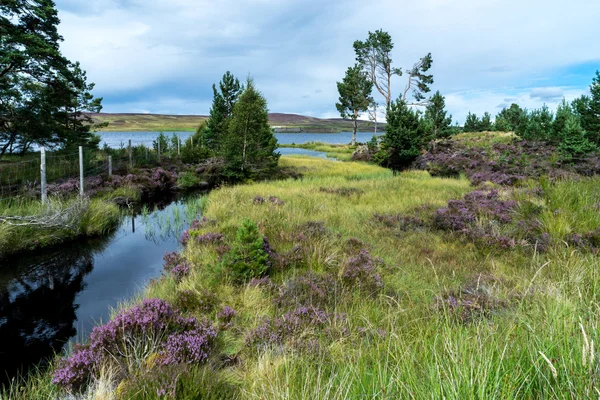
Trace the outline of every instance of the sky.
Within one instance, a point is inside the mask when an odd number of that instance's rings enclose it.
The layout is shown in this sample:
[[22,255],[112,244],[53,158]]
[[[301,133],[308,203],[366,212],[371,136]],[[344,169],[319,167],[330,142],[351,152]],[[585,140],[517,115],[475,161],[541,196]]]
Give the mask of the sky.
[[[433,57],[434,91],[439,90],[446,98],[446,104],[455,121],[462,123],[468,112],[497,114],[503,107],[515,102],[524,107],[537,108],[545,104],[554,109],[564,96],[568,101],[587,92],[595,73],[600,67],[600,0],[368,0],[56,0],[61,21],[59,32],[63,35],[62,52],[73,61],[80,61],[90,81],[97,83],[93,94],[103,98],[104,112],[123,113],[208,114],[212,100],[212,86],[228,70],[241,79],[251,76],[266,98],[271,112],[293,113],[325,118],[338,117],[335,106],[338,96],[336,83],[355,62],[353,41],[366,39],[369,31],[382,29],[390,33],[395,45],[392,56],[394,66],[407,69],[430,51]],[[406,77],[394,77],[391,94],[397,99],[406,85]],[[382,96],[375,96],[379,103],[384,103]]]

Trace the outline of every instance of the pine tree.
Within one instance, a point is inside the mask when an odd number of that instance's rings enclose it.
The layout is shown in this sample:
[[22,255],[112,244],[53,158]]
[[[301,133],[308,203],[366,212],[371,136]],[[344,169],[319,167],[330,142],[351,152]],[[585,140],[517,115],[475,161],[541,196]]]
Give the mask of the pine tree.
[[226,162],[226,173],[233,179],[253,178],[266,176],[276,168],[280,154],[276,153],[277,141],[268,121],[268,112],[266,98],[256,89],[252,80],[248,79],[247,83],[233,109],[233,114],[228,124],[227,132],[223,139],[221,154]]
[[528,140],[538,140],[547,141],[551,139],[554,119],[553,113],[552,113],[545,104],[542,108],[527,113],[523,120],[517,127],[515,133],[523,139]]
[[526,120],[526,112],[517,104],[513,103],[509,108],[504,108],[496,117],[496,121],[500,118],[506,120],[509,127],[508,131],[514,131],[518,130],[520,124]]
[[363,112],[367,111],[373,100],[371,95],[373,84],[362,71],[361,66],[357,64],[353,67],[348,68],[342,82],[337,83],[339,95],[339,102],[335,105],[342,118],[353,120],[353,128],[352,145],[356,145],[356,135],[358,123],[358,119]]
[[445,138],[450,136],[451,132],[452,116],[447,116],[447,112],[445,109],[445,99],[438,90],[431,98],[425,112],[425,118],[428,122],[431,129],[429,136],[436,139],[439,138]]
[[218,153],[221,140],[227,131],[229,122],[232,117],[234,106],[241,92],[242,88],[238,79],[233,76],[228,70],[223,76],[219,84],[219,88],[213,83],[213,103],[209,113],[208,129],[205,140],[207,148],[214,153]]
[[463,131],[466,132],[475,132],[479,131],[480,121],[476,114],[469,112],[467,116],[463,127]]
[[554,120],[552,124],[551,134],[548,138],[549,142],[556,144],[561,141],[562,134],[565,129],[566,122],[570,117],[575,115],[571,106],[563,97],[563,101],[559,104]]
[[407,167],[423,152],[426,142],[425,128],[419,112],[413,110],[402,100],[393,101],[387,112],[387,121],[386,134],[384,137],[382,145],[387,153],[384,163],[387,167],[395,171],[401,170]]
[[478,130],[479,132],[490,131],[492,130],[492,126],[491,115],[487,112],[485,112],[482,117],[482,118],[479,122],[477,131]]
[[560,135],[561,137],[561,142],[558,148],[560,152],[565,159],[569,159],[580,156],[598,149],[597,146],[588,140],[586,133],[577,117],[573,115],[570,115],[566,118],[564,128]]
[[493,128],[494,131],[501,132],[508,132],[512,129],[508,120],[502,116],[498,115],[495,120]]
[[589,139],[600,147],[600,71],[596,71],[596,77],[594,78],[590,87],[590,96],[584,95],[573,102],[573,107],[575,112],[580,118],[582,127],[587,133]]

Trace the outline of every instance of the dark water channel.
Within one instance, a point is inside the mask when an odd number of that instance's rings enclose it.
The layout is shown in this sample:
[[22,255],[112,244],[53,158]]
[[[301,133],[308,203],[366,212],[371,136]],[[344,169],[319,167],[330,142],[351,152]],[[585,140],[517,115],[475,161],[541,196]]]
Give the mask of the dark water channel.
[[134,216],[124,216],[120,225],[110,236],[99,239],[89,239],[71,243],[46,251],[39,251],[0,261],[0,384],[15,376],[19,369],[23,371],[61,351],[68,342],[74,340],[83,340],[97,323],[108,320],[112,308],[131,298],[152,279],[161,275],[164,253],[178,249],[181,233],[200,212],[200,203],[198,195],[191,198],[177,200],[151,211],[143,210]]

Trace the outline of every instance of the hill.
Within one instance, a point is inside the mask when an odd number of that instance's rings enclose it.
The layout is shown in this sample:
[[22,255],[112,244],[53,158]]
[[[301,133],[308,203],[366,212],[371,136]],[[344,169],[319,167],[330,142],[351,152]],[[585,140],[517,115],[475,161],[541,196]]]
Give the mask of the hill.
[[[153,114],[115,113],[101,113],[92,115],[95,121],[99,123],[108,122],[109,126],[102,131],[194,131],[200,123],[208,118],[208,116],[198,115],[175,115]],[[324,133],[333,133],[352,130],[352,122],[339,119],[323,119],[295,114],[271,113],[269,117],[271,126],[278,132],[301,132]],[[364,121],[359,124],[359,130],[372,130],[371,126],[368,122]],[[379,130],[384,130],[384,124],[380,124]]]

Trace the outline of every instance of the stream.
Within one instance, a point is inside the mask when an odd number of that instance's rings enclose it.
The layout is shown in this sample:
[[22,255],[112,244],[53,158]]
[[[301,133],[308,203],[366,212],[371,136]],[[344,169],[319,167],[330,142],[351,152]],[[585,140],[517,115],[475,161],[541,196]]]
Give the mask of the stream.
[[197,196],[186,199],[179,199],[152,210],[144,209],[135,215],[124,216],[118,228],[109,236],[68,243],[52,249],[39,251],[3,260],[0,272],[0,383],[12,379],[19,370],[26,372],[32,366],[53,356],[55,352],[59,352],[71,341],[84,341],[95,325],[110,318],[111,309],[130,299],[143,289],[150,280],[161,275],[164,253],[178,250],[180,235],[201,212],[201,202]]

